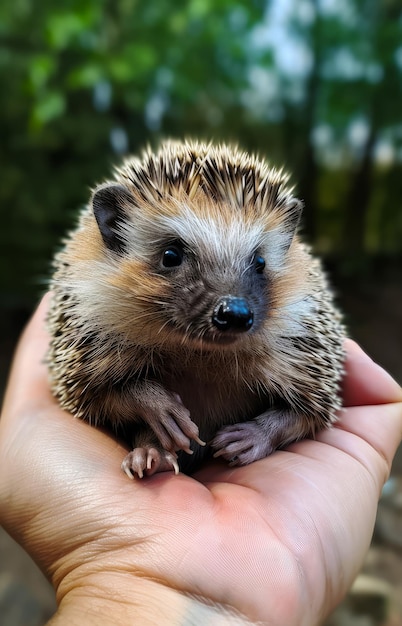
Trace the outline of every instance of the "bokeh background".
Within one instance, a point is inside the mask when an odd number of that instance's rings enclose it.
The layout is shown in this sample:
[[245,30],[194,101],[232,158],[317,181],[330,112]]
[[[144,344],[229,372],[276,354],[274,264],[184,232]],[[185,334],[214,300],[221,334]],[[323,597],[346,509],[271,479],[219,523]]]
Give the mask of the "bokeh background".
[[[50,261],[65,231],[74,224],[77,210],[87,201],[90,187],[109,175],[114,164],[148,144],[155,147],[162,137],[193,137],[234,142],[289,170],[299,195],[305,202],[304,235],[324,258],[352,336],[401,381],[402,372],[402,0],[147,0],[40,0],[3,0],[0,6],[0,257],[0,385],[4,387],[13,347],[23,324],[46,286],[50,273]],[[400,453],[381,502],[373,545],[355,589],[328,623],[393,626],[402,625],[402,462]],[[53,611],[53,596],[39,572],[4,532],[0,533],[0,626],[39,626]]]

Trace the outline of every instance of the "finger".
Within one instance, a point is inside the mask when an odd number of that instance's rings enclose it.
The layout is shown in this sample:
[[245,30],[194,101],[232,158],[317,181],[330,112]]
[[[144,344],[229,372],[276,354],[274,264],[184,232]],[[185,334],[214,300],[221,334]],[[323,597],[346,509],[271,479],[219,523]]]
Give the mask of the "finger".
[[[396,402],[382,405],[358,406],[348,408],[343,411],[341,417],[334,428],[320,432],[317,436],[317,441],[325,442],[346,452],[351,456],[357,458],[364,466],[368,467],[373,475],[377,473],[376,477],[381,488],[388,476],[394,456],[402,438],[402,402]],[[377,463],[373,461],[370,450],[375,450],[378,455]],[[345,437],[345,430],[350,436]]]
[[343,384],[343,394],[344,406],[371,405],[385,404],[402,401],[402,389],[398,384],[381,366],[377,364],[353,341],[348,339],[345,344],[347,355],[345,366],[345,376]]
[[3,406],[4,414],[8,414],[12,411],[21,409],[28,398],[31,407],[38,403],[42,403],[44,399],[48,400],[51,396],[48,387],[48,377],[45,356],[49,341],[45,320],[49,306],[50,294],[46,294],[26,327],[20,339],[15,353]]

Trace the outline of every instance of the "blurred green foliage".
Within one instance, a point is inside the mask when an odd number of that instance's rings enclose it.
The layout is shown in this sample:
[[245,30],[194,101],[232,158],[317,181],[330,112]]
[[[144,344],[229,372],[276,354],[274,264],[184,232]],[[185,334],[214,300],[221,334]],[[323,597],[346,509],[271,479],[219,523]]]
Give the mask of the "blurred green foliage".
[[4,306],[33,301],[49,273],[49,261],[64,231],[73,224],[76,211],[87,200],[90,186],[109,174],[111,167],[128,152],[136,152],[147,143],[156,144],[160,136],[194,136],[235,142],[292,171],[298,193],[306,201],[305,232],[320,250],[354,264],[369,255],[399,255],[402,251],[402,16],[400,0],[178,0],[173,3],[166,0],[61,0],[57,1],[3,0],[0,9],[0,158],[1,174],[0,201],[1,297]]

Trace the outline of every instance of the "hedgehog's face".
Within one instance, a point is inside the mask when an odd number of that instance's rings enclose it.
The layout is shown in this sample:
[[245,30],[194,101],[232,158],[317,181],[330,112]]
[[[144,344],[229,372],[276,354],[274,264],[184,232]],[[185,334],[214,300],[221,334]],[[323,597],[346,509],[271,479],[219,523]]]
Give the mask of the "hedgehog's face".
[[[222,248],[220,255],[212,249],[206,250],[206,241],[202,241],[202,246],[195,246],[182,239],[173,239],[159,248],[159,256],[154,271],[162,277],[167,286],[164,299],[160,306],[167,321],[167,329],[174,330],[182,337],[208,347],[227,345],[238,341],[246,335],[255,333],[263,324],[268,308],[268,283],[263,256],[257,251],[247,255],[241,254],[230,262]],[[225,238],[224,232],[221,239]]]
[[267,220],[246,211],[234,210],[230,205],[212,200],[204,194],[197,199],[161,201],[158,206],[139,207],[127,189],[120,185],[106,185],[97,190],[93,200],[94,212],[105,246],[121,260],[120,267],[125,279],[118,282],[124,286],[132,303],[137,299],[136,310],[146,314],[148,327],[163,342],[188,344],[209,349],[233,346],[258,333],[271,313],[272,285],[275,276],[283,270],[285,258],[293,235],[277,219],[267,230]]

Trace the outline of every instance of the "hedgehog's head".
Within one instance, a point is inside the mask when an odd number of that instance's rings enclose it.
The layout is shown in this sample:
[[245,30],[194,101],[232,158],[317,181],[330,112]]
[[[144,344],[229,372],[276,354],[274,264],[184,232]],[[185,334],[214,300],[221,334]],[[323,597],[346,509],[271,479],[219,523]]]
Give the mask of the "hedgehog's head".
[[154,342],[181,343],[211,349],[234,345],[256,334],[265,323],[276,304],[275,280],[286,273],[288,255],[298,224],[301,206],[286,186],[286,176],[256,159],[234,149],[196,144],[180,144],[169,142],[156,155],[147,154],[142,162],[129,161],[117,173],[117,182],[103,184],[94,191],[92,205],[106,255],[112,259],[114,269],[109,281],[121,310],[126,334],[137,341],[141,338],[148,343],[152,334]]

